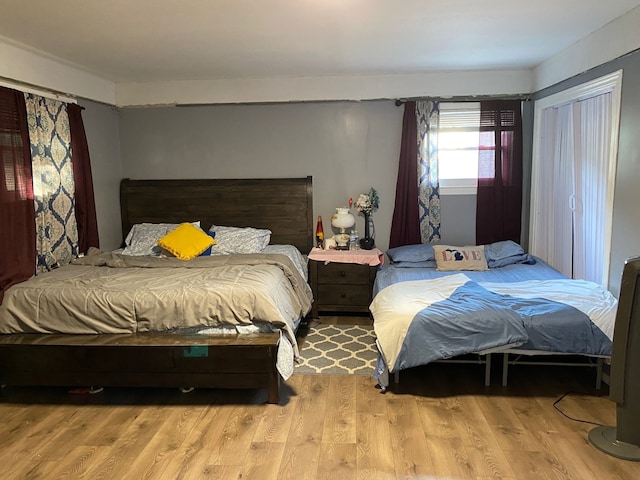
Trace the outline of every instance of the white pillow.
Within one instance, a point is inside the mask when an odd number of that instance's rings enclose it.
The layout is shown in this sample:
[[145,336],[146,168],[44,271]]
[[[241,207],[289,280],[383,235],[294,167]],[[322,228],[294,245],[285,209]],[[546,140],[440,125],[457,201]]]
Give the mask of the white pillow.
[[260,253],[269,244],[270,240],[271,231],[266,229],[258,229],[250,227],[238,227],[220,226],[212,225],[209,231],[215,233],[215,237],[216,244],[212,246],[211,254],[239,254]]
[[[124,255],[137,256],[159,256],[163,249],[157,245],[158,240],[179,226],[181,224],[163,223],[141,223],[133,225],[125,240],[125,247],[121,253]],[[191,223],[200,229],[200,221]]]

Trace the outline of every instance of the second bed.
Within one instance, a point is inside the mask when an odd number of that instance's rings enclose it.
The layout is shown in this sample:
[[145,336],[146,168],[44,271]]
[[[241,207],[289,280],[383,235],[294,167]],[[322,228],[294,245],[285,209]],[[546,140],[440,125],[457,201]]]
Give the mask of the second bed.
[[[469,354],[478,354],[485,365],[485,385],[490,383],[491,354],[503,353],[503,385],[507,382],[508,366],[516,361],[514,355],[577,355],[586,360],[585,365],[597,367],[597,387],[602,375],[602,363],[610,356],[617,303],[612,294],[592,282],[569,279],[542,261],[526,254],[519,245],[512,242],[499,242],[481,247],[436,247],[436,253],[432,245],[413,245],[389,250],[390,265],[381,266],[377,274],[371,308],[379,353],[375,376],[382,388],[386,389],[390,382],[389,374],[396,374],[402,370],[432,362],[452,359]],[[438,254],[450,257],[452,261],[447,271],[441,271],[435,259]],[[479,252],[486,267],[476,270],[467,261]]]

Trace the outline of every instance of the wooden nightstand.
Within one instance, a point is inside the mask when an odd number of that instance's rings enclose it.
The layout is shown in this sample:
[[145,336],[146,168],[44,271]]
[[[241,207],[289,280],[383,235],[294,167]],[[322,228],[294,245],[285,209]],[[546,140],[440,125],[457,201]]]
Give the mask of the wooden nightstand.
[[[360,263],[363,259],[364,252],[350,254],[340,253],[340,261],[313,260],[313,257],[325,257],[332,252],[311,252],[309,264],[310,272],[309,277],[314,299],[311,313],[313,318],[318,318],[320,312],[354,312],[369,313],[369,306],[372,300],[372,291],[377,269],[377,266]],[[377,258],[378,252],[381,257],[382,252],[377,251],[365,254]],[[349,262],[349,257],[353,257],[353,263]]]

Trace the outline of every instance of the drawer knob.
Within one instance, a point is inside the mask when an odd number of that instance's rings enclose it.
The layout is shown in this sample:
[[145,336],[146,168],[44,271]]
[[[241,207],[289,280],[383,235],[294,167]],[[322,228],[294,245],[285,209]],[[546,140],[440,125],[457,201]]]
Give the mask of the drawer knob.
[[341,298],[346,298],[346,293],[341,293]]
[[346,272],[344,271],[340,271],[340,275],[341,277],[345,277],[346,276]]

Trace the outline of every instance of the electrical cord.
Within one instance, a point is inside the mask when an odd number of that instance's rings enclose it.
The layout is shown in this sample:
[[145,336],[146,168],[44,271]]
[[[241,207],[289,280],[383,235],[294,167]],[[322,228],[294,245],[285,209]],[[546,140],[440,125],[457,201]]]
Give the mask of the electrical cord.
[[555,409],[565,417],[572,421],[584,423],[593,425],[598,426],[606,426],[602,424],[595,422],[579,419],[570,416],[561,410],[558,405],[564,398],[571,394],[585,395],[584,393],[572,391],[568,391],[558,398],[553,404],[554,409]]

